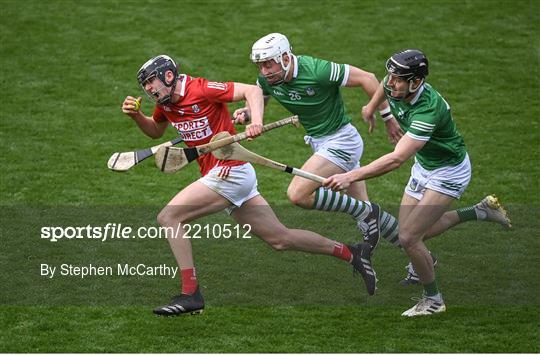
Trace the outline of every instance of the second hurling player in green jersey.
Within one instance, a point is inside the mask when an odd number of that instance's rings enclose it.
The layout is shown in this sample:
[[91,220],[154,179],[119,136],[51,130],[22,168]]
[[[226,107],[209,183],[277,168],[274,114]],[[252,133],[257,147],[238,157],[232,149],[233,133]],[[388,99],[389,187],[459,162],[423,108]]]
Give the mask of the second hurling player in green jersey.
[[471,179],[471,166],[464,142],[452,118],[450,107],[438,92],[424,81],[428,74],[428,60],[424,53],[415,49],[409,49],[394,54],[387,60],[386,67],[388,74],[370,101],[362,110],[364,118],[372,116],[379,104],[386,100],[390,103],[391,109],[405,133],[392,152],[384,155],[367,165],[349,172],[332,176],[324,181],[323,185],[334,190],[346,189],[352,181],[361,181],[383,175],[398,168],[408,160],[414,156],[415,160],[411,170],[411,176],[404,190],[399,211],[399,240],[411,262],[407,268],[408,272],[407,281],[412,280],[422,284],[424,289],[422,297],[417,304],[401,314],[410,317],[444,312],[446,307],[435,276],[434,261],[425,244],[425,240],[439,235],[445,231],[463,222],[481,220],[496,222],[508,227],[511,223],[496,197],[490,195],[475,205],[451,211],[447,211],[451,204],[463,194]]
[[[422,167],[428,170],[433,170],[445,166],[455,166],[462,162],[467,153],[464,141],[456,126],[452,117],[450,107],[444,99],[431,85],[424,83],[410,102],[403,100],[388,100],[392,111],[403,131],[412,138],[427,142],[416,154],[416,158]],[[385,94],[388,99],[390,94],[386,88]],[[385,77],[385,86],[389,77]]]
[[349,64],[338,64],[317,58],[301,55],[303,56],[293,56],[293,80],[274,86],[270,85],[265,77],[260,74],[257,81],[258,85],[262,88],[264,95],[273,97],[290,112],[298,116],[308,135],[314,137],[322,137],[335,132],[340,128],[351,122],[351,118],[347,112],[339,88],[347,83],[349,75]]

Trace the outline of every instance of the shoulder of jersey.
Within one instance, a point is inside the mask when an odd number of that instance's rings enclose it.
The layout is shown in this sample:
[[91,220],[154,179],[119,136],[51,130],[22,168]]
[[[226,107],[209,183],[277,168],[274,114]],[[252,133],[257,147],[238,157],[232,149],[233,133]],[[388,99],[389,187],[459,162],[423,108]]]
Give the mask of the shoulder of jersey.
[[437,98],[439,95],[437,91],[430,85],[426,83],[424,85],[424,91],[421,95],[420,100],[424,100],[432,102],[437,100],[432,100]]
[[299,55],[298,57],[297,55],[298,65],[301,66],[312,65],[316,62],[317,58],[305,55]]
[[265,78],[262,74],[258,74],[257,79],[258,82],[261,86],[266,85],[267,85],[267,82]]
[[320,59],[311,56],[303,55],[299,55],[298,57],[297,55],[298,61],[299,71],[302,70],[306,71],[314,75],[317,67],[317,63]]
[[186,75],[186,81],[185,86],[187,91],[188,86],[189,87],[193,87],[194,89],[202,86],[205,79],[200,77],[194,77]]
[[419,112],[417,113],[424,112],[428,112],[434,110],[437,106],[439,102],[439,96],[437,92],[433,88],[433,87],[426,83],[424,87],[424,90],[416,103],[413,107],[414,111]]

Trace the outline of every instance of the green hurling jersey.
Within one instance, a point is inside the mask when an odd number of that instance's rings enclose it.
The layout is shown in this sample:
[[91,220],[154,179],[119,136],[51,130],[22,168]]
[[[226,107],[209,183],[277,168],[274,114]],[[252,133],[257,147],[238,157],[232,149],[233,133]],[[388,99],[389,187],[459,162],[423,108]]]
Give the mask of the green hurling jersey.
[[315,137],[326,136],[336,131],[343,126],[351,122],[351,117],[347,114],[340,91],[340,87],[346,84],[349,74],[349,66],[345,64],[339,64],[307,56],[293,56],[294,66],[292,81],[273,86],[269,84],[264,76],[259,75],[257,83],[262,89],[265,96],[272,96],[289,111],[298,116],[308,135]]
[[463,161],[467,153],[464,141],[453,120],[450,107],[441,95],[432,87],[426,83],[410,102],[400,101],[391,99],[389,93],[385,91],[392,113],[399,123],[403,131],[413,139],[426,141],[425,146],[416,153],[416,158],[422,167],[428,170],[433,170],[441,167],[458,165]]

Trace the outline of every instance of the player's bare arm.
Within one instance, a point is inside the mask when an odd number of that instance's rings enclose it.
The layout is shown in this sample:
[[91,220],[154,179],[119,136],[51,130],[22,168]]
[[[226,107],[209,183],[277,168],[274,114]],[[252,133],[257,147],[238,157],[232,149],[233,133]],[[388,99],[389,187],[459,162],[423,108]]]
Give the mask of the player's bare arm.
[[258,137],[262,132],[264,106],[265,106],[261,88],[257,86],[239,83],[234,83],[234,90],[233,101],[246,100],[246,107],[249,107],[249,115],[252,122],[246,127],[246,131],[249,137]]
[[384,121],[387,134],[389,141],[393,144],[397,144],[403,135],[404,133],[396,119],[392,117],[385,122]]
[[348,188],[352,182],[365,180],[383,175],[398,168],[424,146],[426,142],[414,139],[406,135],[397,144],[394,151],[381,157],[365,166],[346,173],[334,175],[328,178],[323,182],[323,186],[330,188],[335,191],[343,190]]
[[[127,96],[124,101],[122,105],[122,112],[129,116],[132,120],[136,122],[138,126],[144,134],[154,139],[162,137],[168,125],[168,122],[155,122],[152,118],[145,115],[140,111],[140,106],[141,98],[136,98],[131,96]],[[140,104],[135,104],[137,100]]]
[[366,93],[369,97],[372,97],[376,91],[379,83],[376,77],[373,73],[365,71],[349,64],[349,76],[346,84],[344,85],[347,87],[361,87]]
[[383,83],[381,82],[371,97],[370,101],[362,108],[362,115],[365,121],[370,117],[374,116],[376,110],[382,103],[386,101],[385,95],[384,94],[384,90]]
[[[349,65],[349,77],[345,86],[348,87],[356,87],[360,86],[370,98],[373,96],[377,89],[378,81],[374,74],[360,69],[356,67]],[[369,124],[368,132],[372,133],[375,127],[375,116],[373,115],[366,119],[364,116],[364,121]]]
[[[390,115],[390,118],[385,120],[383,116],[383,112],[389,113],[389,107],[381,109],[381,105],[387,104],[387,102],[384,93],[383,82],[381,82],[378,87],[375,93],[368,104],[362,108],[362,116],[366,122],[374,122],[375,120],[375,112],[378,107],[381,112],[381,116],[385,122],[385,126],[389,140],[392,144],[396,144],[400,140],[404,133],[397,121],[394,117]],[[370,123],[370,133],[372,132]]]
[[[379,87],[379,82],[374,74],[360,69],[356,67],[349,65],[350,71],[348,80],[345,86],[348,87],[362,87],[366,94],[371,98],[375,95]],[[364,121],[368,123],[369,127],[368,132],[372,133],[375,128],[376,124],[374,113],[376,111],[374,110],[372,115],[368,116],[367,119],[364,115]],[[382,112],[389,112],[389,105],[385,99],[378,104],[374,107],[377,108]],[[397,125],[397,121],[393,123]],[[395,131],[392,136],[392,138],[395,134]]]
[[[404,133],[395,118],[391,115],[389,107],[384,95],[384,92],[381,83],[368,104],[362,108],[362,114],[364,121],[369,124],[369,133],[372,133],[376,125],[375,112],[379,108],[381,115],[385,123],[385,126],[388,138],[391,143],[396,144],[400,140]],[[389,115],[388,119],[384,119],[383,115]]]
[[[250,114],[250,108],[248,102],[246,102],[246,106],[242,108],[240,108],[234,111],[233,116],[233,123],[242,125],[250,122],[251,115]],[[265,108],[267,104],[271,97],[272,96],[263,96],[264,104]]]
[[372,133],[375,127],[375,112],[378,107],[383,107],[385,103],[387,105],[384,109],[389,108],[384,95],[384,91],[382,90],[382,86],[377,83],[377,85],[372,92],[366,92],[371,98],[367,105],[362,108],[362,116],[365,122],[369,123],[369,133]]

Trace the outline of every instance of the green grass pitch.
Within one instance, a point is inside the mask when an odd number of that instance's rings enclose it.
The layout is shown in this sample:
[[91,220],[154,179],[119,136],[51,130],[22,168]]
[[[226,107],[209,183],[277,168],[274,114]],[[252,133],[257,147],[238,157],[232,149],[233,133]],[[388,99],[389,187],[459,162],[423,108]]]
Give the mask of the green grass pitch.
[[[0,111],[0,226],[0,352],[534,352],[540,352],[538,259],[539,195],[539,41],[540,5],[535,1],[273,1],[36,1],[1,0],[0,5],[0,61],[2,69]],[[122,175],[107,170],[106,161],[113,152],[141,149],[157,143],[144,136],[119,108],[125,95],[141,95],[135,79],[138,68],[150,57],[164,52],[179,60],[182,72],[219,81],[255,82],[256,68],[248,61],[251,44],[262,35],[277,31],[288,35],[296,54],[306,54],[357,66],[383,77],[385,59],[395,51],[408,47],[423,48],[431,62],[428,81],[447,98],[468,147],[473,166],[473,179],[458,206],[470,205],[490,193],[496,193],[507,206],[515,226],[510,232],[489,224],[464,224],[427,244],[441,259],[437,269],[448,312],[428,318],[404,319],[399,315],[421,291],[418,287],[403,288],[397,284],[407,262],[406,255],[382,241],[374,260],[380,282],[376,297],[368,297],[359,278],[352,277],[350,268],[333,258],[292,252],[276,253],[257,239],[202,239],[193,241],[195,260],[207,307],[203,316],[168,319],[153,317],[151,309],[167,300],[178,289],[178,280],[166,277],[103,277],[47,279],[39,275],[41,263],[107,264],[121,262],[175,265],[165,240],[66,240],[53,243],[39,239],[41,226],[102,225],[108,222],[153,226],[159,209],[178,191],[199,176],[195,164],[174,175],[165,175],[156,170],[151,159]],[[287,226],[312,229],[346,243],[358,239],[358,233],[348,218],[291,207],[285,195],[289,177],[274,170],[256,167],[260,190]],[[302,140],[303,130],[288,127],[276,130],[243,145],[258,153],[299,168],[311,152]],[[343,89],[344,99],[365,142],[363,165],[390,150],[381,122],[371,136],[359,113],[367,98],[359,89]],[[395,211],[409,174],[410,164],[386,176],[368,181],[370,198]],[[289,115],[279,105],[271,101],[265,113],[269,122]],[[207,224],[229,223],[227,216],[217,215],[200,221]],[[143,111],[150,113],[149,100],[143,99]],[[163,140],[176,136],[170,128]]]

